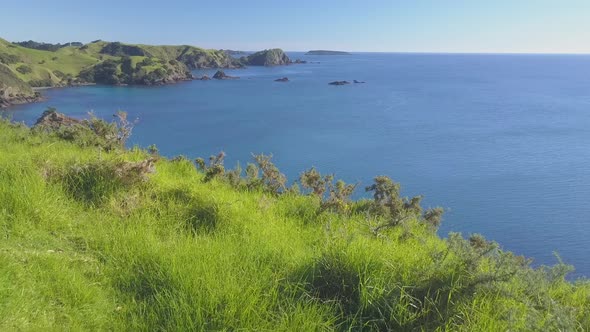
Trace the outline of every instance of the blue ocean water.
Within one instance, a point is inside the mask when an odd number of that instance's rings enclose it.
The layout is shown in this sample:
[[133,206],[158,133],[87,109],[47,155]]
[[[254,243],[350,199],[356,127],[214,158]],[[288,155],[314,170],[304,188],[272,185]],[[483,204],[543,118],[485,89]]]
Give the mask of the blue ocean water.
[[[424,194],[426,206],[443,206],[448,210],[439,233],[444,236],[450,231],[481,234],[498,242],[506,249],[532,257],[536,265],[556,263],[555,251],[567,262],[576,266],[576,276],[590,276],[589,248],[590,226],[590,56],[554,55],[368,54],[357,54],[349,56],[310,56],[290,55],[318,63],[267,68],[254,67],[226,72],[242,78],[228,81],[196,81],[161,87],[86,87],[46,90],[46,102],[15,107],[8,110],[14,120],[32,123],[49,105],[73,116],[83,116],[89,111],[107,119],[117,110],[125,110],[134,118],[140,118],[130,143],[145,146],[155,143],[164,155],[208,156],[223,150],[228,154],[227,165],[249,161],[251,152],[273,153],[278,166],[292,179],[312,164],[322,172],[331,172],[348,182],[359,182],[362,189],[377,175],[388,175],[401,183],[404,195]],[[367,83],[330,87],[330,81],[356,79]],[[287,83],[278,83],[273,80],[285,76],[291,80]],[[213,71],[197,72],[211,75]]]

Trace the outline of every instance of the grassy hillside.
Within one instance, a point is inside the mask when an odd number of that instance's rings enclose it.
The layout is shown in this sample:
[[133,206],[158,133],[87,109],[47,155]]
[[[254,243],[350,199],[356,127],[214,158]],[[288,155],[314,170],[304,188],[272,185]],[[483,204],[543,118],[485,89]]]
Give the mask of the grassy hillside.
[[[4,66],[0,75],[0,86],[9,87],[14,91],[33,93],[29,87],[65,86],[89,83],[110,84],[137,84],[146,85],[170,83],[191,78],[190,70],[200,68],[231,68],[243,65],[224,52],[216,50],[207,50],[191,46],[158,46],[125,44],[114,42],[97,41],[80,46],[56,46],[53,51],[25,47],[0,39],[0,66]],[[10,104],[14,100],[0,96],[0,105]],[[51,47],[51,44],[40,44],[31,42],[22,44],[41,45]],[[11,75],[7,74],[6,68],[10,69]]]
[[[209,50],[187,45],[173,46],[161,46],[125,44],[117,42],[109,42],[98,40],[81,46],[77,43],[72,46],[37,43],[32,41],[16,44],[0,39],[0,66],[4,66],[0,73],[0,88],[10,88],[12,92],[16,91],[20,94],[33,94],[29,87],[55,87],[94,83],[113,85],[126,84],[149,85],[164,84],[191,79],[191,70],[203,68],[238,68],[247,65],[280,65],[292,63],[280,49],[262,51],[251,56],[235,59],[224,50]],[[5,94],[0,94],[0,106],[6,106],[14,103],[25,102],[25,99],[10,98]],[[8,75],[6,69],[12,74]]]
[[34,101],[38,96],[27,83],[22,80],[8,67],[0,63],[0,108],[11,104],[24,103]]
[[63,80],[66,75],[73,77],[77,76],[82,69],[90,66],[100,61],[95,54],[85,54],[75,47],[65,47],[53,52],[27,48],[4,41],[0,41],[0,59],[6,65],[22,80],[33,86],[53,86],[68,83]]
[[[302,331],[334,330],[459,331],[579,331],[590,329],[590,283],[583,281],[571,283],[563,279],[569,268],[563,265],[535,270],[529,267],[527,260],[502,251],[477,235],[465,240],[454,234],[447,241],[437,236],[428,216],[419,214],[419,199],[399,200],[393,194],[400,188],[382,181],[376,191],[391,194],[358,202],[346,201],[343,184],[324,187],[324,178],[310,170],[302,183],[313,184],[319,195],[299,193],[294,189],[276,191],[282,181],[276,169],[263,158],[257,161],[265,172],[262,176],[251,165],[247,167],[248,179],[239,179],[221,165],[222,154],[208,165],[201,159],[196,164],[185,158],[170,160],[154,157],[156,150],[118,149],[129,131],[94,120],[55,131],[34,130],[0,121],[0,309],[0,330],[51,331],[74,330],[125,330],[136,331],[201,330],[257,330]],[[393,215],[379,212],[381,208],[402,213]],[[325,196],[320,188],[329,188]]]

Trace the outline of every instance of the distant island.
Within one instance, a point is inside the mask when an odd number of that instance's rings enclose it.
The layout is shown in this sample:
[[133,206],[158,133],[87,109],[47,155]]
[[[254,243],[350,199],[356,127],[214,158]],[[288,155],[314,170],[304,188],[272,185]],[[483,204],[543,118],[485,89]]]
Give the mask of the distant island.
[[307,55],[351,55],[351,53],[342,51],[321,50],[320,50],[311,50],[304,54]]
[[293,61],[280,49],[269,49],[238,58],[233,56],[246,53],[237,51],[205,49],[188,45],[170,46],[159,46],[113,42],[98,40],[85,44],[74,42],[63,44],[53,44],[30,41],[13,43],[0,39],[0,107],[32,102],[40,100],[41,95],[32,89],[40,87],[60,87],[95,84],[114,85],[160,85],[195,79],[190,71],[197,69],[227,69],[242,68],[246,66],[267,66],[286,65],[306,62],[299,60]]

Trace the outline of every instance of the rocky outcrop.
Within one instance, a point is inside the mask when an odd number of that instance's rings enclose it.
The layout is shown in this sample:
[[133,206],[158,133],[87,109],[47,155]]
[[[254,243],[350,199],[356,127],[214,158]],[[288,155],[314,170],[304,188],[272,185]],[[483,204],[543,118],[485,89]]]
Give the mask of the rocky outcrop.
[[330,82],[329,85],[336,85],[334,86],[347,85],[351,83],[347,81],[332,81],[334,82]]
[[363,84],[367,82],[363,81],[353,80],[353,83],[358,84]]
[[288,56],[280,49],[271,49],[267,50],[261,51],[246,57],[242,57],[241,60],[243,64],[253,66],[268,66],[287,65],[292,63]]
[[182,63],[176,60],[164,61],[159,59],[147,58],[143,61],[134,65],[132,58],[125,57],[119,61],[108,59],[82,71],[79,75],[79,79],[85,82],[112,85],[160,85],[173,83],[181,81],[192,80],[193,76],[188,68]]
[[212,79],[207,75],[203,75],[202,77],[196,79],[198,80],[207,81]]
[[275,79],[275,82],[289,82],[289,81],[288,77],[282,77],[284,78]]
[[224,71],[220,70],[219,70],[214,74],[213,79],[222,80],[237,79],[240,77],[231,76],[227,75]]
[[190,46],[186,46],[175,59],[180,62],[184,63],[190,70],[199,69],[204,69],[223,68],[230,69],[243,67],[243,64],[239,60],[234,58],[223,51],[211,50],[206,50]]
[[23,104],[37,102],[42,100],[41,93],[35,92],[31,95],[25,93],[15,92],[13,88],[8,87],[6,88],[0,88],[0,108],[4,108],[13,105]]
[[43,112],[42,116],[38,119],[34,126],[35,128],[39,128],[55,130],[60,128],[73,126],[84,123],[83,121],[70,117],[58,112],[54,109],[51,108]]

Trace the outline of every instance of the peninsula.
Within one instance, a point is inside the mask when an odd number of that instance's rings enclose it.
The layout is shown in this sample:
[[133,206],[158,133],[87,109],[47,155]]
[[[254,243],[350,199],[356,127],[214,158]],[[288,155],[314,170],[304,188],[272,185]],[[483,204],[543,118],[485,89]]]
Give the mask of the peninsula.
[[311,50],[304,54],[307,55],[351,55],[351,53],[340,51],[322,50]]
[[161,85],[194,79],[191,70],[200,69],[233,69],[248,66],[266,66],[285,65],[304,62],[294,62],[280,49],[273,49],[257,52],[249,56],[235,58],[226,51],[205,49],[189,45],[169,46],[159,46],[113,42],[98,40],[85,44],[77,42],[62,44],[39,43],[32,41],[13,43],[0,39],[0,107],[37,101],[42,96],[32,89],[36,87],[59,87],[94,84],[117,85]]

